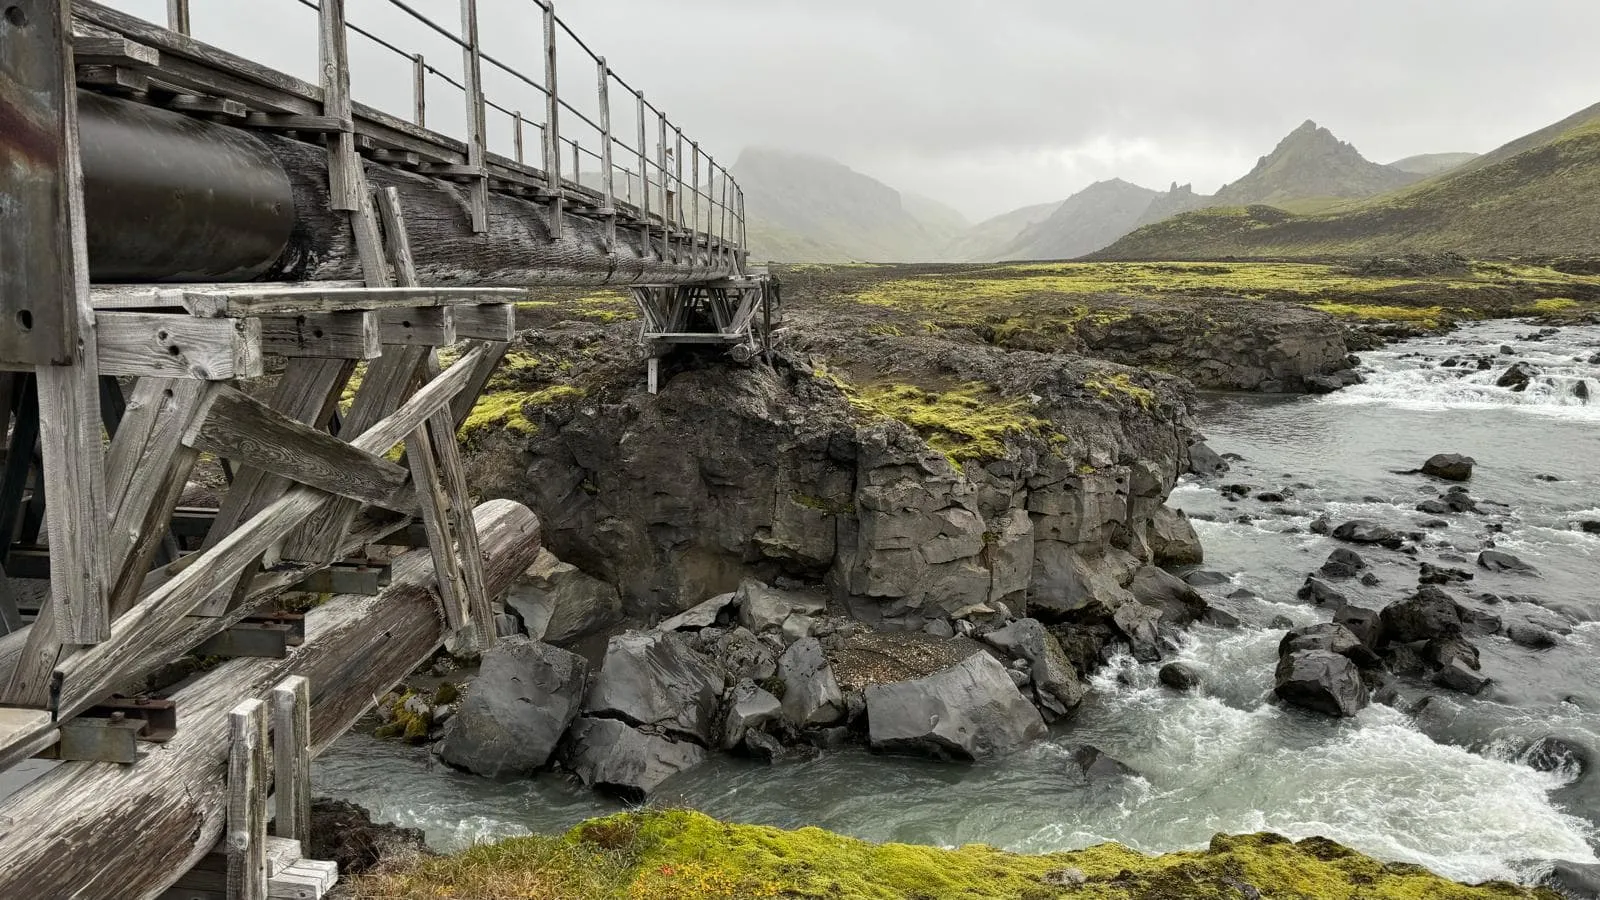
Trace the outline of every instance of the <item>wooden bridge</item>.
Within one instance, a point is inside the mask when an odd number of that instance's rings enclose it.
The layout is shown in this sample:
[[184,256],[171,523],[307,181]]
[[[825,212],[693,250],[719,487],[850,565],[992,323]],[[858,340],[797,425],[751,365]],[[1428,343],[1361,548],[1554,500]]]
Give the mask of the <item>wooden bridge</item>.
[[[459,0],[459,23],[435,23],[401,0],[380,0],[388,15],[367,23],[347,20],[344,0],[259,0],[314,21],[320,77],[312,84],[205,43],[193,30],[187,0],[169,0],[167,22],[153,23],[88,0],[0,0],[0,404],[9,440],[0,480],[0,791],[0,898],[317,898],[337,877],[326,864],[306,859],[310,760],[449,637],[478,649],[497,639],[495,600],[538,553],[538,520],[506,500],[473,506],[454,435],[514,337],[516,303],[544,285],[628,287],[639,305],[651,390],[658,356],[677,344],[720,344],[747,360],[769,333],[771,286],[746,266],[743,194],[726,170],[570,31],[549,0],[527,0],[535,76],[491,56],[481,41],[476,0]],[[409,118],[355,101],[350,90],[350,42],[398,55],[413,75]],[[396,20],[429,30],[459,49],[459,69],[408,51],[383,26]],[[215,507],[180,507],[190,478],[216,468],[226,479]],[[465,134],[445,135],[427,125],[446,101],[464,112]],[[559,63],[593,64],[596,80],[578,90],[558,84]],[[527,107],[484,90],[486,69],[537,101]],[[200,656],[211,668],[177,682],[161,673]],[[302,616],[282,602],[310,592],[330,599]],[[491,144],[492,121],[510,146]]]

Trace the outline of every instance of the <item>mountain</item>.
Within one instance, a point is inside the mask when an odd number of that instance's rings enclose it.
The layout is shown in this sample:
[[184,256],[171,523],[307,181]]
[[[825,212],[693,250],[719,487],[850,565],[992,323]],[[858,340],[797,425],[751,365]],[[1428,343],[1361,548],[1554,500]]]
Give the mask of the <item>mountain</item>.
[[1365,198],[1420,180],[1419,175],[1368,161],[1350,144],[1339,140],[1327,129],[1308,119],[1283,139],[1270,154],[1261,158],[1253,170],[1242,178],[1219,189],[1211,206],[1241,206],[1317,198]]
[[972,227],[972,223],[960,212],[940,201],[910,192],[901,191],[902,208],[923,226],[941,247]]
[[1214,200],[1211,196],[1195,193],[1191,184],[1179,185],[1174,181],[1169,190],[1154,197],[1144,213],[1136,223],[1136,227],[1160,221],[1182,213],[1204,208],[1213,204]]
[[1066,199],[1046,218],[1026,228],[1009,244],[1000,250],[998,258],[1044,260],[1073,258],[1105,247],[1132,230],[1159,192],[1118,179],[1095,183]]
[[993,217],[970,227],[947,242],[940,255],[941,259],[953,261],[991,261],[999,258],[1006,247],[1013,243],[1025,229],[1048,218],[1062,203],[1058,201],[1024,207]]
[[1199,259],[1229,256],[1252,257],[1368,256],[1451,250],[1472,257],[1600,255],[1600,148],[1600,108],[1598,104],[1445,173],[1398,190],[1321,213],[1297,215],[1268,206],[1226,207],[1190,213],[1137,230],[1095,256],[1102,259]]
[[1433,176],[1458,167],[1477,159],[1479,154],[1471,153],[1432,153],[1412,156],[1387,164],[1392,168],[1425,177]]
[[[752,259],[790,262],[899,261],[926,261],[937,258],[939,249],[967,223],[957,212],[925,198],[907,199],[895,189],[829,158],[768,149],[747,149],[729,170],[745,191]],[[932,219],[924,222],[914,210]]]

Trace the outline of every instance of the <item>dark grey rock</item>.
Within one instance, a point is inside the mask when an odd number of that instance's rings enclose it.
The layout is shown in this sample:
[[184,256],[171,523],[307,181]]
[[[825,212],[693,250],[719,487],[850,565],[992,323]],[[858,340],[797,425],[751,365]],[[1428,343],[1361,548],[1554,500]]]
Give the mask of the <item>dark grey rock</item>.
[[1369,520],[1352,520],[1341,524],[1333,530],[1332,536],[1337,539],[1352,543],[1378,545],[1397,550],[1404,544],[1404,538],[1400,533],[1389,527]]
[[1506,636],[1515,644],[1532,649],[1546,649],[1556,646],[1558,640],[1555,634],[1545,628],[1529,623],[1518,623],[1508,627],[1505,632]]
[[1523,751],[1520,759],[1527,765],[1539,771],[1550,772],[1569,772],[1579,777],[1586,773],[1590,765],[1590,754],[1587,748],[1572,741],[1556,736],[1547,735],[1536,740]]
[[1119,607],[1112,616],[1113,625],[1130,644],[1135,658],[1142,662],[1154,662],[1161,660],[1161,642],[1157,627],[1162,615],[1160,610],[1135,602],[1128,602]]
[[734,604],[737,595],[733,593],[725,593],[711,598],[684,612],[663,621],[656,626],[659,631],[669,631],[699,629],[717,624],[720,616]]
[[1431,515],[1445,515],[1456,511],[1449,504],[1442,500],[1436,499],[1430,499],[1418,503],[1415,508],[1418,511]]
[[778,677],[784,685],[782,704],[785,719],[797,727],[830,725],[841,720],[845,711],[844,698],[820,644],[815,638],[805,638],[792,644],[778,660]]
[[723,668],[725,681],[734,682],[747,678],[758,682],[773,677],[777,670],[777,657],[774,649],[748,629],[740,626],[729,630],[715,640],[715,658]]
[[514,581],[505,598],[506,607],[518,617],[531,638],[564,647],[570,646],[588,636],[601,633],[623,620],[621,597],[615,587],[564,562],[546,550],[541,551],[535,562]]
[[1463,626],[1460,605],[1442,589],[1431,585],[1425,585],[1409,598],[1389,604],[1380,612],[1385,635],[1388,640],[1407,643],[1460,634]]
[[1493,549],[1488,549],[1480,552],[1477,561],[1478,566],[1492,572],[1499,573],[1509,572],[1518,574],[1539,575],[1537,568],[1512,554]]
[[1600,896],[1600,865],[1578,863],[1565,860],[1554,860],[1552,864],[1552,870],[1540,884],[1571,900],[1597,900]]
[[681,735],[708,746],[714,742],[714,720],[725,683],[722,674],[710,660],[694,652],[680,636],[672,632],[629,632],[610,638],[604,660],[584,703],[584,714],[592,717],[617,718],[638,726],[648,726]]
[[1384,635],[1380,611],[1352,604],[1347,602],[1339,606],[1334,615],[1333,622],[1344,627],[1369,649],[1376,650],[1384,643]]
[[1152,554],[1151,561],[1158,566],[1176,566],[1197,565],[1204,561],[1203,548],[1194,529],[1187,516],[1180,510],[1175,510],[1164,505],[1156,509],[1147,530],[1147,540]]
[[780,701],[770,693],[749,680],[744,680],[735,685],[723,728],[721,746],[725,750],[733,750],[741,745],[750,731],[759,730],[769,723],[777,721],[781,718],[782,708]]
[[1439,585],[1455,582],[1463,582],[1473,580],[1473,573],[1460,569],[1438,566],[1425,562],[1420,565],[1419,578],[1419,583]]
[[1159,670],[1158,677],[1162,684],[1180,691],[1185,691],[1197,688],[1201,685],[1202,681],[1200,674],[1194,667],[1182,662],[1173,662],[1165,665]]
[[1203,442],[1196,442],[1188,447],[1188,470],[1193,474],[1201,476],[1212,476],[1228,471],[1230,467],[1229,463]]
[[1346,602],[1347,598],[1344,594],[1325,582],[1313,576],[1308,576],[1296,595],[1301,599],[1322,606],[1338,606]]
[[618,796],[630,802],[640,802],[671,776],[697,765],[706,759],[706,751],[699,745],[644,732],[618,720],[582,717],[575,722],[570,733],[566,764],[586,785]]
[[1186,574],[1182,579],[1191,586],[1215,586],[1229,583],[1231,579],[1224,573],[1208,570],[1199,570]]
[[1229,628],[1236,628],[1240,626],[1241,620],[1233,614],[1215,607],[1210,607],[1202,618],[1205,623],[1216,627]]
[[1366,561],[1357,553],[1347,548],[1339,547],[1333,550],[1320,569],[1323,575],[1330,578],[1341,579],[1354,577],[1368,567]]
[[1138,602],[1161,610],[1161,624],[1175,628],[1182,628],[1198,620],[1205,612],[1207,605],[1201,595],[1182,579],[1156,566],[1144,566],[1138,570],[1128,588]]
[[532,772],[544,766],[580,709],[588,666],[583,658],[555,647],[517,636],[504,639],[483,653],[480,670],[455,715],[448,720],[436,751],[447,764],[489,777]]
[[1281,657],[1275,675],[1275,692],[1280,699],[1293,705],[1332,716],[1345,717],[1353,716],[1368,704],[1369,692],[1355,663],[1347,657],[1327,650],[1308,650]]
[[913,753],[945,759],[974,760],[1008,754],[1047,734],[1046,726],[1037,709],[1022,696],[1000,663],[986,652],[977,652],[964,661],[922,678],[901,682],[868,686],[865,691],[869,740],[873,749]]
[[986,635],[982,639],[1011,656],[1024,660],[1028,665],[1028,673],[1039,705],[1055,715],[1063,715],[1081,702],[1086,692],[1073,666],[1057,640],[1036,620],[1026,617]]
[[1492,679],[1471,668],[1462,660],[1456,659],[1434,676],[1434,683],[1442,687],[1475,696],[1491,683]]
[[817,616],[826,611],[826,602],[824,598],[807,592],[783,590],[770,587],[757,581],[748,579],[741,583],[737,593],[739,605],[739,623],[757,634],[767,631],[777,631],[782,629],[786,620],[792,615]]
[[1463,637],[1458,635],[1432,639],[1425,644],[1422,651],[1422,658],[1435,667],[1446,668],[1457,662],[1474,671],[1481,670],[1479,649]]
[[1513,364],[1504,372],[1500,375],[1496,382],[1496,386],[1509,389],[1514,392],[1524,392],[1537,374],[1537,370],[1530,364],[1524,361],[1520,361]]
[[1074,751],[1073,759],[1083,778],[1091,782],[1117,779],[1138,776],[1135,770],[1096,747],[1090,746],[1083,746]]
[[1443,453],[1432,456],[1424,463],[1421,471],[1428,475],[1450,481],[1466,481],[1471,478],[1475,460],[1471,457],[1453,453]]

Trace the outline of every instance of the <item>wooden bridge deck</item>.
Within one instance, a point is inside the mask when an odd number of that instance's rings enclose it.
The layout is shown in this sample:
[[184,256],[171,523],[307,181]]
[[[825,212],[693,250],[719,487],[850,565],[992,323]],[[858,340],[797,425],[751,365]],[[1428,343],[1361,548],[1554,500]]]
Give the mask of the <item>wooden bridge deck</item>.
[[[478,37],[475,0],[459,0],[469,135],[460,140],[426,128],[421,89],[412,123],[351,100],[343,0],[316,2],[323,79],[310,85],[189,37],[186,0],[172,0],[168,29],[86,0],[8,0],[0,25],[0,368],[0,414],[9,424],[0,485],[0,770],[37,755],[60,761],[52,771],[0,801],[0,897],[320,897],[332,881],[326,866],[298,858],[308,836],[309,760],[450,636],[470,648],[497,640],[494,600],[538,553],[538,522],[524,507],[498,500],[473,507],[455,435],[514,336],[515,306],[533,284],[625,284],[635,288],[654,389],[654,355],[677,343],[718,342],[743,358],[757,350],[770,295],[766,279],[745,272],[743,196],[724,170],[656,109],[590,52],[598,70],[599,122],[583,116],[556,90],[554,53],[566,27],[542,0],[546,71],[539,165],[523,159],[520,112],[515,155],[489,153],[483,117],[500,106],[482,94]],[[286,283],[92,284],[77,113],[80,89],[273,138],[277,159],[319,160],[294,172],[296,231],[322,231],[317,278]],[[186,485],[206,459],[219,461],[228,478],[216,508],[180,508]],[[154,697],[146,691],[152,672],[192,654],[229,660]],[[613,88],[632,96],[638,128],[626,139],[611,132],[608,97]],[[306,616],[280,606],[294,591],[336,595]],[[424,284],[474,247],[488,247],[483,265],[454,269],[445,283]],[[561,130],[564,115],[595,128],[587,148]],[[584,152],[598,164],[599,187],[579,182]],[[409,552],[379,550],[386,541],[417,547]]]

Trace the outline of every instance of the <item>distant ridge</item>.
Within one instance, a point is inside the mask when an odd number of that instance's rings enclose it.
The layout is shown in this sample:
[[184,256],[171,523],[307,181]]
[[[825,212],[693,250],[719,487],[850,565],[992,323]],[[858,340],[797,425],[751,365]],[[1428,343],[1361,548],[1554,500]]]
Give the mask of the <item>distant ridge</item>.
[[1209,206],[1240,206],[1316,198],[1364,198],[1417,181],[1420,175],[1367,161],[1351,144],[1341,141],[1327,129],[1308,119],[1288,135],[1244,177],[1220,189]]

